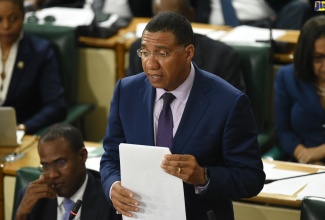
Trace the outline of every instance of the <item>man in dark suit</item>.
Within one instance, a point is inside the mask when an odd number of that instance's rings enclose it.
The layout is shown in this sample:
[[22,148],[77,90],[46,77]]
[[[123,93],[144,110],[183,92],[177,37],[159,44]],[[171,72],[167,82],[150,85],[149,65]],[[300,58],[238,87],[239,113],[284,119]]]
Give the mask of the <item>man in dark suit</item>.
[[[142,145],[170,147],[172,154],[166,155],[160,166],[167,173],[181,179],[184,184],[184,190],[186,213],[187,220],[208,220],[207,211],[213,210],[217,219],[228,220],[234,220],[232,203],[233,199],[247,198],[258,194],[263,186],[265,178],[257,140],[258,131],[250,105],[249,97],[219,77],[215,75],[200,69],[192,62],[195,50],[193,39],[193,32],[190,22],[184,17],[178,13],[170,12],[162,12],[155,16],[147,25],[142,35],[141,47],[137,52],[141,58],[144,72],[119,80],[116,86],[110,109],[108,128],[104,140],[104,153],[101,160],[100,171],[105,194],[112,202],[116,210],[123,215],[130,217],[141,209],[147,210],[142,206],[141,195],[135,199],[134,193],[123,187],[121,183],[119,155],[119,143],[138,144]],[[168,111],[169,120],[162,120],[161,112]],[[174,97],[170,105],[165,103],[165,97]],[[162,133],[162,121],[169,125]]]
[[[194,34],[194,44],[196,51],[193,60],[200,68],[215,74],[219,76],[227,81],[238,89],[244,92],[246,91],[246,87],[242,72],[240,68],[240,58],[238,53],[231,47],[219,41],[216,41],[206,36],[199,34]],[[188,0],[153,0],[153,14],[155,15],[164,11],[173,11],[184,15],[190,22],[194,21],[195,13]],[[130,47],[129,52],[129,65],[125,75],[128,76],[143,72],[141,61],[135,54],[137,49],[141,48],[141,39],[137,39]]]
[[104,195],[100,181],[100,176],[98,172],[85,169],[85,163],[88,155],[80,133],[75,127],[67,124],[57,124],[52,126],[41,136],[38,147],[41,164],[42,174],[37,181],[31,182],[27,188],[22,192],[24,197],[20,196],[18,209],[16,215],[16,220],[27,219],[35,220],[38,219],[61,219],[65,220],[64,216],[65,212],[71,210],[65,210],[64,205],[66,199],[70,199],[75,203],[78,199],[82,200],[82,205],[75,219],[104,219],[113,220],[118,217]]

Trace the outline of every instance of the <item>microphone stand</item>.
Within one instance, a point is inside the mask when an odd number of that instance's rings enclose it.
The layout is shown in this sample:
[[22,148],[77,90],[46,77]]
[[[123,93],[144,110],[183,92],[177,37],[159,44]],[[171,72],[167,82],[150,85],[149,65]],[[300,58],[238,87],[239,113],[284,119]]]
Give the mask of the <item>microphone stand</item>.
[[76,216],[82,204],[82,201],[81,200],[77,200],[76,204],[75,205],[71,211],[70,210],[70,214],[68,220],[73,220]]
[[268,184],[276,181],[289,179],[301,177],[315,175],[321,174],[325,174],[325,172],[320,172],[318,173],[313,173],[301,175],[289,177],[277,179],[266,179],[264,184]]

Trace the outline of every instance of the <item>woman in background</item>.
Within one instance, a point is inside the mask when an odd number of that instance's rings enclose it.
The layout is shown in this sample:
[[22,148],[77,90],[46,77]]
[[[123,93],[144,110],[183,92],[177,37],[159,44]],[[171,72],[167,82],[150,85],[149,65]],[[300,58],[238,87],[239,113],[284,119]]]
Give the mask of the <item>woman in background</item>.
[[314,17],[308,20],[302,28],[294,56],[294,63],[280,68],[278,72],[275,84],[275,102],[276,124],[277,135],[281,146],[292,159],[300,163],[325,164],[325,15]]
[[64,90],[61,84],[58,65],[54,52],[49,43],[45,40],[31,36],[22,31],[24,18],[24,0],[0,0],[0,56],[1,60],[0,65],[0,106],[10,106],[15,108],[17,120],[20,129],[24,129],[28,135],[36,132],[40,129],[56,122],[59,122],[65,119],[67,111],[64,95]]

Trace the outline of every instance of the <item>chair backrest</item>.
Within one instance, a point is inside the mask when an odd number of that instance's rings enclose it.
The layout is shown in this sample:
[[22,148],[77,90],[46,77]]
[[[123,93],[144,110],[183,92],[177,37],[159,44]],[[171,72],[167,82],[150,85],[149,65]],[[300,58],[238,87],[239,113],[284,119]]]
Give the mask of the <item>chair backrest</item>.
[[236,50],[240,54],[241,60],[241,67],[246,85],[247,89],[246,93],[250,98],[252,107],[259,130],[263,130],[265,123],[271,122],[272,118],[271,106],[273,105],[272,98],[273,79],[272,72],[272,66],[270,54],[271,48],[270,44],[266,43],[247,43],[243,44],[239,43],[227,43],[227,44]]
[[303,198],[301,208],[301,216],[300,220],[318,220],[325,219],[325,198],[308,196]]
[[61,77],[65,90],[66,100],[69,107],[77,102],[78,74],[78,70],[79,54],[77,37],[76,32],[76,28],[72,27],[66,27],[50,25],[41,25],[30,23],[25,23],[23,28],[25,32],[48,40],[53,46],[58,59],[60,69]]
[[12,220],[16,219],[15,218],[16,211],[19,205],[18,202],[18,196],[19,190],[25,187],[27,187],[30,182],[35,180],[38,179],[41,173],[39,169],[35,167],[23,167],[19,169],[18,169],[16,173],[16,180],[14,194],[14,201],[12,215]]

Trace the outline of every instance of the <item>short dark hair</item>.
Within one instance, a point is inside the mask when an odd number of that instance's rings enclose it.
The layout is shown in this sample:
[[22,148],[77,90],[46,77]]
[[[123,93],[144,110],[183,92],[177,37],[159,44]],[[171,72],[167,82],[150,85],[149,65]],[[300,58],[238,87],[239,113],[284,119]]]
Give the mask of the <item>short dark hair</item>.
[[315,82],[316,79],[314,74],[313,65],[313,59],[315,47],[315,41],[322,37],[325,37],[325,15],[320,15],[311,18],[305,23],[301,30],[297,45],[295,50],[294,57],[295,72],[297,79],[307,82]]
[[187,45],[193,44],[194,40],[193,39],[193,30],[191,25],[189,21],[182,15],[178,13],[172,12],[161,12],[152,18],[146,26],[144,30],[144,31],[153,32],[153,33],[158,32],[171,32],[175,37],[175,41],[176,45],[185,46],[189,46]]
[[70,146],[74,152],[76,152],[85,147],[82,136],[79,130],[73,126],[69,124],[65,123],[60,123],[50,126],[41,136],[39,142],[47,142],[56,140],[62,138],[69,142]]
[[24,18],[25,13],[24,4],[24,0],[0,0],[1,1],[7,1],[11,2],[19,7],[19,9],[21,12]]

